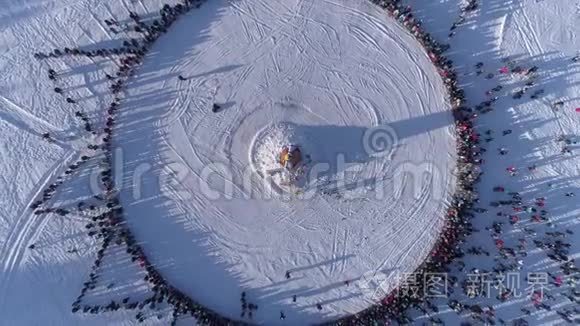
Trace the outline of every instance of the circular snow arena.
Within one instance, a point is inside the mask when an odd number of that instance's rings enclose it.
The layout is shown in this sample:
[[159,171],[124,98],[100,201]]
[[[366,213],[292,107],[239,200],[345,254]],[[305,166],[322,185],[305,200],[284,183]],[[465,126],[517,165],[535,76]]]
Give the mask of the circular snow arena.
[[[452,115],[442,81],[421,45],[401,26],[378,7],[365,0],[304,1],[300,0],[232,1],[210,1],[178,22],[157,42],[130,83],[122,105],[117,143],[115,175],[122,178],[121,198],[129,225],[153,264],[171,284],[201,304],[229,318],[267,325],[286,323],[300,325],[328,321],[363,310],[394,289],[404,274],[413,272],[426,257],[443,227],[447,202],[454,190],[455,144]],[[249,320],[249,310],[243,311],[240,298],[244,291],[247,304],[259,305]],[[287,317],[280,321],[280,311]]]

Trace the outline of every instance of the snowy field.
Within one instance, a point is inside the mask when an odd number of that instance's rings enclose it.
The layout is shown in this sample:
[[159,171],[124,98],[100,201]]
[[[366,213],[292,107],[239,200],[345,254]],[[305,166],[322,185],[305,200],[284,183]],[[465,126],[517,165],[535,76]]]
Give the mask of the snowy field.
[[[227,317],[267,325],[283,324],[300,325],[329,321],[363,310],[377,302],[364,283],[378,274],[386,279],[380,289],[388,293],[398,285],[400,274],[413,272],[429,253],[439,235],[455,184],[455,134],[448,96],[441,78],[420,43],[401,25],[368,0],[212,0],[181,18],[155,43],[123,92],[119,122],[113,143],[115,176],[129,227],[158,271],[173,285],[202,304]],[[80,109],[98,126],[105,124],[102,111],[112,99],[105,76],[119,67],[118,59],[71,57],[34,60],[33,53],[67,46],[90,49],[118,47],[125,39],[139,36],[136,32],[112,33],[102,20],[114,18],[122,25],[129,23],[128,12],[135,11],[145,20],[154,19],[165,2],[154,0],[119,1],[3,0],[0,11],[0,102],[2,191],[0,214],[0,325],[135,325],[135,312],[125,311],[95,315],[71,312],[71,306],[87,278],[99,247],[96,240],[86,235],[86,215],[33,214],[29,207],[70,164],[91,151],[86,148],[100,136],[88,134],[73,113]],[[580,254],[580,201],[563,194],[579,191],[578,145],[571,143],[572,154],[561,154],[560,135],[579,141],[580,64],[570,61],[578,52],[580,4],[577,0],[484,0],[449,39],[449,27],[459,17],[463,1],[408,1],[433,37],[451,45],[450,54],[471,106],[490,98],[484,92],[502,84],[494,110],[478,118],[477,131],[494,130],[493,141],[486,143],[479,206],[490,209],[472,221],[480,231],[469,238],[465,247],[481,246],[492,252],[495,246],[485,228],[498,219],[495,213],[509,208],[488,208],[489,202],[500,199],[493,186],[520,192],[527,203],[544,196],[553,227],[523,222],[510,227],[506,217],[505,243],[518,242],[526,225],[538,232],[569,229],[570,258]],[[149,291],[141,268],[122,249],[114,246],[107,252],[102,270],[104,280],[86,298],[98,305],[126,297],[141,298]],[[279,188],[266,177],[263,168],[273,168],[282,143],[297,142],[312,159],[300,190]],[[67,178],[51,203],[58,207],[73,206],[98,194],[98,162],[91,162],[74,177]],[[501,303],[481,299],[481,305],[494,305],[497,315],[507,321],[524,317],[532,324],[564,324],[556,310],[572,304],[557,296],[550,311],[540,310],[527,316],[519,309],[530,302],[524,298]],[[512,99],[512,92],[524,86],[520,76],[498,73],[508,57],[523,66],[539,66],[536,89],[545,90],[538,99]],[[522,291],[526,272],[557,272],[557,266],[530,243],[528,255],[521,262]],[[494,252],[489,257],[466,256],[466,269],[492,269]],[[240,317],[240,292],[259,307],[252,320]],[[168,307],[158,307],[144,324],[167,325],[171,317]],[[439,316],[451,325],[464,320],[440,301]],[[475,75],[474,64],[483,61],[483,75]],[[46,77],[48,68],[58,71],[55,82]],[[566,104],[556,112],[551,104],[561,100]],[[519,169],[515,177],[505,171],[510,165]],[[416,314],[416,323],[428,322],[427,317]],[[222,105],[218,113],[211,112],[213,102]],[[50,133],[55,140],[48,143],[41,134]],[[66,96],[55,93],[54,87],[63,88]],[[508,154],[499,156],[497,148],[505,148]],[[67,95],[76,100],[74,104],[64,101]]]

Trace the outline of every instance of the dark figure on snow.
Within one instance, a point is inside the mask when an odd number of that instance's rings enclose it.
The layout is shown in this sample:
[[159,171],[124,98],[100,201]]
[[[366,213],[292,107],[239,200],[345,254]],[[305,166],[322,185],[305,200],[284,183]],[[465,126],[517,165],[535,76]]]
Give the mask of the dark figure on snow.
[[212,112],[216,113],[217,112],[221,109],[221,106],[215,103],[214,103],[212,107]]
[[532,99],[535,99],[539,97],[539,95],[543,94],[544,92],[544,90],[542,89],[535,91],[531,96]]
[[53,140],[50,135],[49,133],[43,133],[42,135],[43,139],[47,141],[52,142]]
[[69,97],[67,97],[66,100],[67,103],[71,103],[72,104],[76,103],[76,101]]
[[188,79],[186,78],[181,75],[179,75],[178,78],[180,81],[185,81]]
[[465,12],[468,12],[476,10],[478,8],[478,4],[477,0],[470,0],[468,3],[468,4],[464,9]]
[[524,91],[522,90],[517,91],[515,94],[514,92],[513,98],[516,99],[521,99],[524,93]]
[[531,67],[531,68],[527,70],[526,75],[536,72],[538,69],[538,67],[536,66],[535,66]]

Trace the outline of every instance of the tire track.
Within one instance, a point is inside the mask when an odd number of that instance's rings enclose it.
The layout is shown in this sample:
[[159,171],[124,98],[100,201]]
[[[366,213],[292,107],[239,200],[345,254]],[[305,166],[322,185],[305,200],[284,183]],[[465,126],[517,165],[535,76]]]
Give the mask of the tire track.
[[346,268],[346,256],[348,236],[348,229],[345,229],[344,232],[344,239],[342,256],[343,258],[341,262],[341,266],[340,271],[343,274]]
[[511,16],[511,14],[507,14],[499,18],[501,21],[500,26],[498,29],[499,31],[497,36],[498,42],[497,48],[500,52],[504,41],[506,25],[509,21]]
[[529,18],[526,13],[525,9],[521,11],[522,13],[523,18],[525,19],[526,27],[536,47],[536,53],[534,53],[534,55],[538,55],[545,52],[543,48],[535,30],[532,26],[531,22]]
[[[248,6],[248,14],[252,17],[256,18],[256,19],[254,19],[254,23],[258,32],[259,36],[259,39],[263,39],[264,38],[266,34],[264,30],[264,26],[268,27],[267,26],[267,25],[258,20],[257,18],[257,16],[254,11],[254,6]],[[262,6],[264,6],[264,3],[261,3]]]
[[111,35],[109,31],[105,28],[101,22],[101,20],[97,18],[97,17],[91,9],[90,8],[86,11],[88,11],[91,16],[91,17],[97,24],[101,30],[110,40],[112,40],[114,39]]
[[[163,137],[162,136],[163,141],[167,147],[171,149],[171,150],[186,166],[192,173],[200,179],[202,179],[200,175],[195,170],[186,159],[184,159],[182,155],[180,155],[178,151]],[[219,171],[208,166],[207,167],[211,169],[211,171],[222,178],[224,182],[229,184],[237,190],[242,194],[246,194],[247,193],[234,182],[236,180],[231,180],[226,176]]]
[[[524,10],[521,10],[521,25],[518,21],[518,19],[515,19],[516,24],[515,24],[524,45],[529,54],[533,56],[537,56],[544,52],[541,46],[536,33],[534,29],[531,27],[531,23],[526,13],[524,8]],[[530,36],[530,38],[527,37]]]
[[360,27],[348,24],[347,27],[347,31],[358,41],[363,45],[371,45],[375,50],[380,52],[384,52],[380,46],[379,46],[377,41],[373,38],[366,32],[361,29]]
[[338,226],[339,225],[335,224],[334,229],[333,241],[332,246],[332,255],[331,262],[329,268],[329,276],[333,276],[335,269],[337,256],[336,254],[337,250],[338,234]]
[[4,305],[5,296],[7,292],[6,290],[15,270],[16,270],[25,254],[28,245],[46,224],[48,219],[38,215],[34,215],[30,210],[30,205],[38,198],[40,194],[51,181],[55,175],[59,175],[77,156],[77,152],[71,152],[60,162],[55,164],[55,166],[44,175],[33,194],[29,196],[21,212],[16,220],[16,225],[12,228],[2,249],[0,255],[3,259],[2,266],[2,271],[0,274],[0,306]]
[[38,134],[40,130],[47,130],[56,131],[61,129],[44,120],[37,117],[26,110],[9,99],[1,95],[0,96],[0,102],[3,102],[8,110],[5,112],[0,111],[0,118],[20,129],[32,134]]

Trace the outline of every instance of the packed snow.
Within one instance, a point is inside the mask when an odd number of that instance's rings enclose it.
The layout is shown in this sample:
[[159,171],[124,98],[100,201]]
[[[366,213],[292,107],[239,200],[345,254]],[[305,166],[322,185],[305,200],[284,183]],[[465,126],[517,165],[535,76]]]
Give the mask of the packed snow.
[[[231,317],[238,317],[240,308],[239,292],[245,290],[260,307],[254,321],[270,325],[279,323],[279,310],[300,324],[328,320],[366,308],[371,302],[356,285],[344,286],[345,280],[355,280],[371,270],[392,274],[384,288],[388,291],[398,282],[395,274],[414,271],[432,246],[443,223],[445,201],[453,191],[454,143],[452,120],[442,82],[421,46],[381,9],[368,2],[237,1],[208,3],[193,19],[178,22],[174,32],[161,39],[128,88],[128,98],[134,98],[122,118],[118,143],[123,155],[127,191],[122,194],[131,227],[158,266],[173,262],[161,270],[202,303]],[[278,157],[286,137],[297,144],[312,161],[304,188],[282,193],[272,188],[264,173],[253,168],[252,157]],[[153,173],[143,173],[139,183],[157,185],[160,173],[169,175],[161,179],[160,190],[143,186],[139,198],[135,198],[131,184],[145,163]],[[259,143],[268,139],[271,128],[282,137],[277,148],[264,149]],[[213,103],[221,104],[221,111],[213,113],[210,109]],[[392,136],[381,129],[389,126],[396,131]],[[191,30],[202,32],[192,43]],[[425,175],[429,178],[427,182],[410,182]],[[324,303],[328,308],[319,312],[315,304]],[[272,124],[286,125],[279,132]]]
[[[403,273],[411,273],[426,257],[440,234],[449,200],[455,189],[455,135],[449,101],[441,78],[421,45],[402,25],[368,0],[210,0],[175,23],[154,45],[124,93],[119,128],[114,140],[115,174],[129,227],[159,271],[176,287],[204,305],[227,317],[267,325],[284,324],[301,325],[329,321],[363,310],[377,302],[376,289],[363,281],[382,275],[381,295],[395,288]],[[115,47],[136,32],[111,33],[101,21],[112,17],[126,25],[129,9],[148,19],[165,4],[158,0],[5,1],[0,8],[0,118],[2,129],[0,240],[0,325],[136,325],[133,311],[95,315],[71,313],[70,306],[86,279],[99,246],[87,235],[83,216],[34,215],[29,207],[66,167],[83,155],[96,136],[86,134],[72,114],[80,107],[97,123],[103,123],[102,108],[112,100],[104,74],[111,73],[118,63],[100,58],[70,57],[37,61],[31,55],[40,50],[74,46],[89,49]],[[578,140],[579,66],[569,59],[577,54],[579,4],[573,0],[513,1],[485,1],[449,39],[449,26],[455,21],[464,2],[457,0],[440,2],[412,0],[411,5],[429,32],[451,45],[451,53],[471,106],[486,99],[485,91],[499,84],[505,85],[492,113],[481,116],[478,128],[496,130],[483,166],[481,207],[498,198],[490,189],[499,185],[524,194],[528,200],[545,196],[551,221],[573,231],[571,258],[580,253],[578,201],[563,194],[578,191],[580,170],[576,154],[564,155],[555,139],[562,134]],[[90,293],[90,300],[102,304],[128,296],[141,297],[148,291],[141,269],[126,257],[123,248],[111,247],[102,270],[106,282]],[[275,168],[281,145],[296,143],[310,158],[298,187],[273,187],[281,182],[263,171]],[[96,166],[90,166],[74,178],[67,179],[53,203],[57,206],[71,205],[98,193]],[[538,88],[545,89],[540,99],[515,101],[510,93],[522,87],[519,77],[498,72],[509,58],[525,66],[539,65]],[[520,273],[553,270],[555,264],[531,250]],[[473,222],[482,232],[468,239],[474,245],[490,245],[485,229],[496,216],[480,213]],[[523,315],[514,302],[496,304],[497,314],[510,321]],[[534,324],[562,323],[555,311],[538,311],[528,320]],[[240,317],[240,292],[259,307],[252,320]],[[489,268],[494,257],[465,258],[468,268]],[[167,325],[170,313],[162,307],[145,323]],[[493,79],[477,76],[472,68],[480,60]],[[53,90],[59,86],[78,101],[73,106]],[[442,308],[440,316],[452,324],[461,318]],[[45,77],[47,68],[58,70],[59,78],[54,82]],[[551,103],[564,99],[567,105],[555,112]],[[504,169],[513,165],[519,172],[512,178]],[[521,229],[513,228],[507,237],[522,237]],[[508,155],[497,156],[496,147],[508,150]],[[51,143],[42,138],[47,131],[55,138]],[[562,299],[553,305],[561,308],[569,304]],[[214,102],[221,108],[212,113]]]

